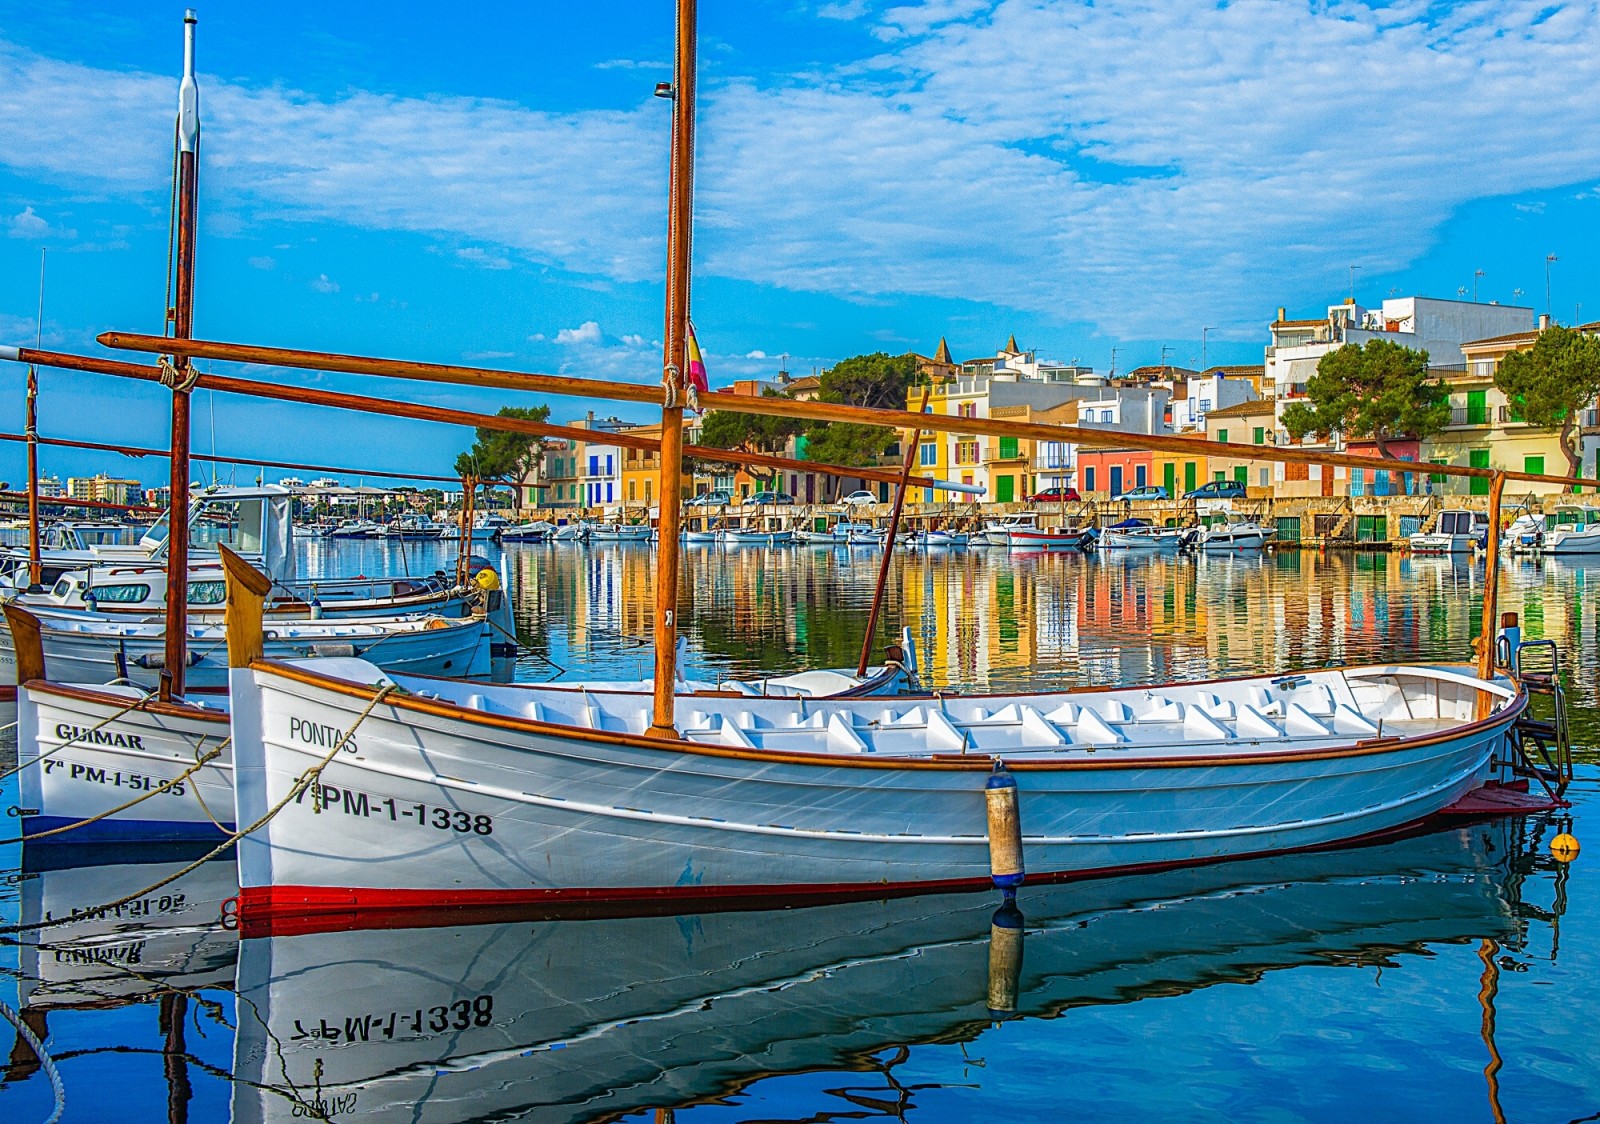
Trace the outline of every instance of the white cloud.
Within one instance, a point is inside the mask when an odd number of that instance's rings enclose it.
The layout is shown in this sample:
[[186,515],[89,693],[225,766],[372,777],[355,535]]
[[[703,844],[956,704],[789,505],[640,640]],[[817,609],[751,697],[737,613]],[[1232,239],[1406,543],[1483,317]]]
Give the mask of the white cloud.
[[641,335],[633,334],[626,334],[621,337],[622,342],[629,347],[640,348],[645,345],[645,339]]
[[268,254],[248,257],[247,264],[252,268],[264,271],[273,271],[276,267],[276,259]]
[[457,258],[480,267],[493,270],[507,270],[512,268],[512,263],[502,254],[492,253],[479,247],[465,247],[455,251]]
[[[1600,159],[1600,119],[1590,107],[1600,79],[1600,5],[1556,0],[1377,3],[1245,0],[1219,5],[1071,0],[938,0],[888,9],[877,21],[882,53],[796,76],[741,75],[725,60],[704,85],[698,188],[697,274],[861,299],[890,293],[985,302],[1137,336],[1192,322],[1201,295],[1209,323],[1258,322],[1276,304],[1323,300],[1328,279],[1358,260],[1369,275],[1400,269],[1430,250],[1444,221],[1467,201],[1589,182]],[[488,262],[521,258],[601,282],[657,281],[662,261],[666,105],[645,93],[627,110],[542,111],[502,101],[353,92],[330,97],[206,78],[207,166],[214,196],[276,216],[439,235]],[[170,148],[171,78],[77,66],[0,43],[0,162],[26,178],[165,204]]]
[[870,11],[868,0],[838,0],[838,2],[822,4],[817,8],[816,13],[819,18],[834,20],[851,21],[859,19]]
[[10,218],[6,223],[8,236],[12,238],[25,239],[63,238],[71,239],[76,237],[78,231],[60,226],[54,226],[36,212],[33,206],[29,205],[20,212]]
[[744,359],[760,360],[768,358],[767,354],[763,351],[758,349],[750,351],[745,354]]
[[592,321],[586,321],[576,328],[564,328],[559,330],[555,340],[556,344],[573,346],[597,344],[601,342],[602,335],[598,322]]
[[464,353],[464,359],[471,361],[497,360],[511,358],[516,354],[510,351],[496,350],[484,350],[480,351],[469,351]]
[[310,282],[310,287],[317,292],[327,294],[336,293],[340,291],[339,283],[329,278],[326,273],[321,273],[317,278]]
[[544,333],[537,333],[527,336],[528,340],[534,342],[544,342],[547,338]]

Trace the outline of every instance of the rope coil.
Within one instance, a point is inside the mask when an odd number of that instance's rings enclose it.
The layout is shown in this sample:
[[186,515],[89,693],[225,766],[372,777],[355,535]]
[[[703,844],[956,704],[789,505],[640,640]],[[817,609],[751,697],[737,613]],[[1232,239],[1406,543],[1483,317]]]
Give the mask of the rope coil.
[[199,370],[191,363],[187,363],[182,373],[167,356],[159,356],[158,363],[161,384],[176,392],[188,392],[195,386],[200,376]]

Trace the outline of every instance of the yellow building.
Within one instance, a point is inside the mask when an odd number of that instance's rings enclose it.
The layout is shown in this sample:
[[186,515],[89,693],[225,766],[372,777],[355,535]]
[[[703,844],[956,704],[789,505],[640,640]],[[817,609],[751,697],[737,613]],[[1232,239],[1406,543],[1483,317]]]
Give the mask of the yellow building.
[[[1206,435],[1211,441],[1249,446],[1270,446],[1274,435],[1275,407],[1271,400],[1255,400],[1211,411],[1206,417]],[[1272,495],[1274,476],[1274,462],[1253,460],[1244,455],[1244,448],[1239,459],[1209,456],[1206,468],[1212,480],[1230,479],[1245,484],[1253,495]]]
[[[646,511],[653,517],[657,514],[660,465],[659,449],[642,449],[626,447],[621,449],[620,466],[620,489],[621,501],[626,508]],[[686,462],[686,470],[680,475],[680,501],[694,495],[695,481],[692,464]],[[662,425],[658,424],[635,427],[623,431],[630,435],[659,440]],[[685,419],[686,430],[691,426],[690,419]]]
[[[1169,497],[1176,498],[1208,481],[1208,457],[1203,453],[1178,453],[1157,451],[1153,454],[1151,476],[1155,484],[1166,487]],[[1205,439],[1206,434],[1196,433],[1177,435],[1184,439],[1200,441]]]

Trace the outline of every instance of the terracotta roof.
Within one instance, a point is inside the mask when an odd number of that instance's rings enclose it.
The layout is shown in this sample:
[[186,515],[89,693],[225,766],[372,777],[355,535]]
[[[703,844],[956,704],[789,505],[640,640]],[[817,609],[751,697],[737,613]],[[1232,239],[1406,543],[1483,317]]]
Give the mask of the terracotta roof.
[[1209,367],[1199,373],[1203,376],[1217,371],[1227,376],[1236,376],[1263,375],[1265,371],[1264,365],[1257,364],[1255,365],[1217,365]]
[[1206,419],[1259,416],[1269,416],[1275,414],[1275,403],[1269,400],[1257,399],[1210,411],[1206,415]]
[[1484,345],[1528,341],[1536,339],[1539,333],[1537,329],[1529,329],[1524,331],[1470,341],[1466,341],[1461,344],[1462,348]]
[[1318,319],[1286,320],[1275,321],[1269,326],[1273,328],[1296,327],[1314,327],[1326,325],[1328,322],[1326,318]]
[[786,388],[791,394],[797,390],[807,390],[820,388],[820,376],[805,376],[793,380],[787,384]]

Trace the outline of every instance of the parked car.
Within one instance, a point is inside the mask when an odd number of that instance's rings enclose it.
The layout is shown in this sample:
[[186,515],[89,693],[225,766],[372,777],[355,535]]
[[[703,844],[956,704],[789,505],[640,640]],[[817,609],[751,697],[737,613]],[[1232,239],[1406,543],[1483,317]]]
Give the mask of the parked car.
[[1075,488],[1069,487],[1051,487],[1037,492],[1027,497],[1028,502],[1040,503],[1049,502],[1076,502],[1081,501],[1081,496]]
[[879,503],[879,498],[869,490],[858,490],[840,498],[839,502],[846,505],[873,505]]
[[791,494],[783,492],[760,492],[751,496],[748,501],[751,505],[785,505],[795,503],[795,498]]
[[1116,501],[1142,501],[1165,500],[1169,498],[1168,490],[1164,486],[1154,485],[1147,485],[1134,488],[1112,498]]
[[1184,499],[1210,499],[1243,498],[1247,496],[1246,486],[1238,481],[1226,480],[1214,480],[1184,494]]
[[731,494],[724,490],[712,490],[696,496],[687,501],[687,506],[696,507],[704,507],[723,506],[732,503]]

